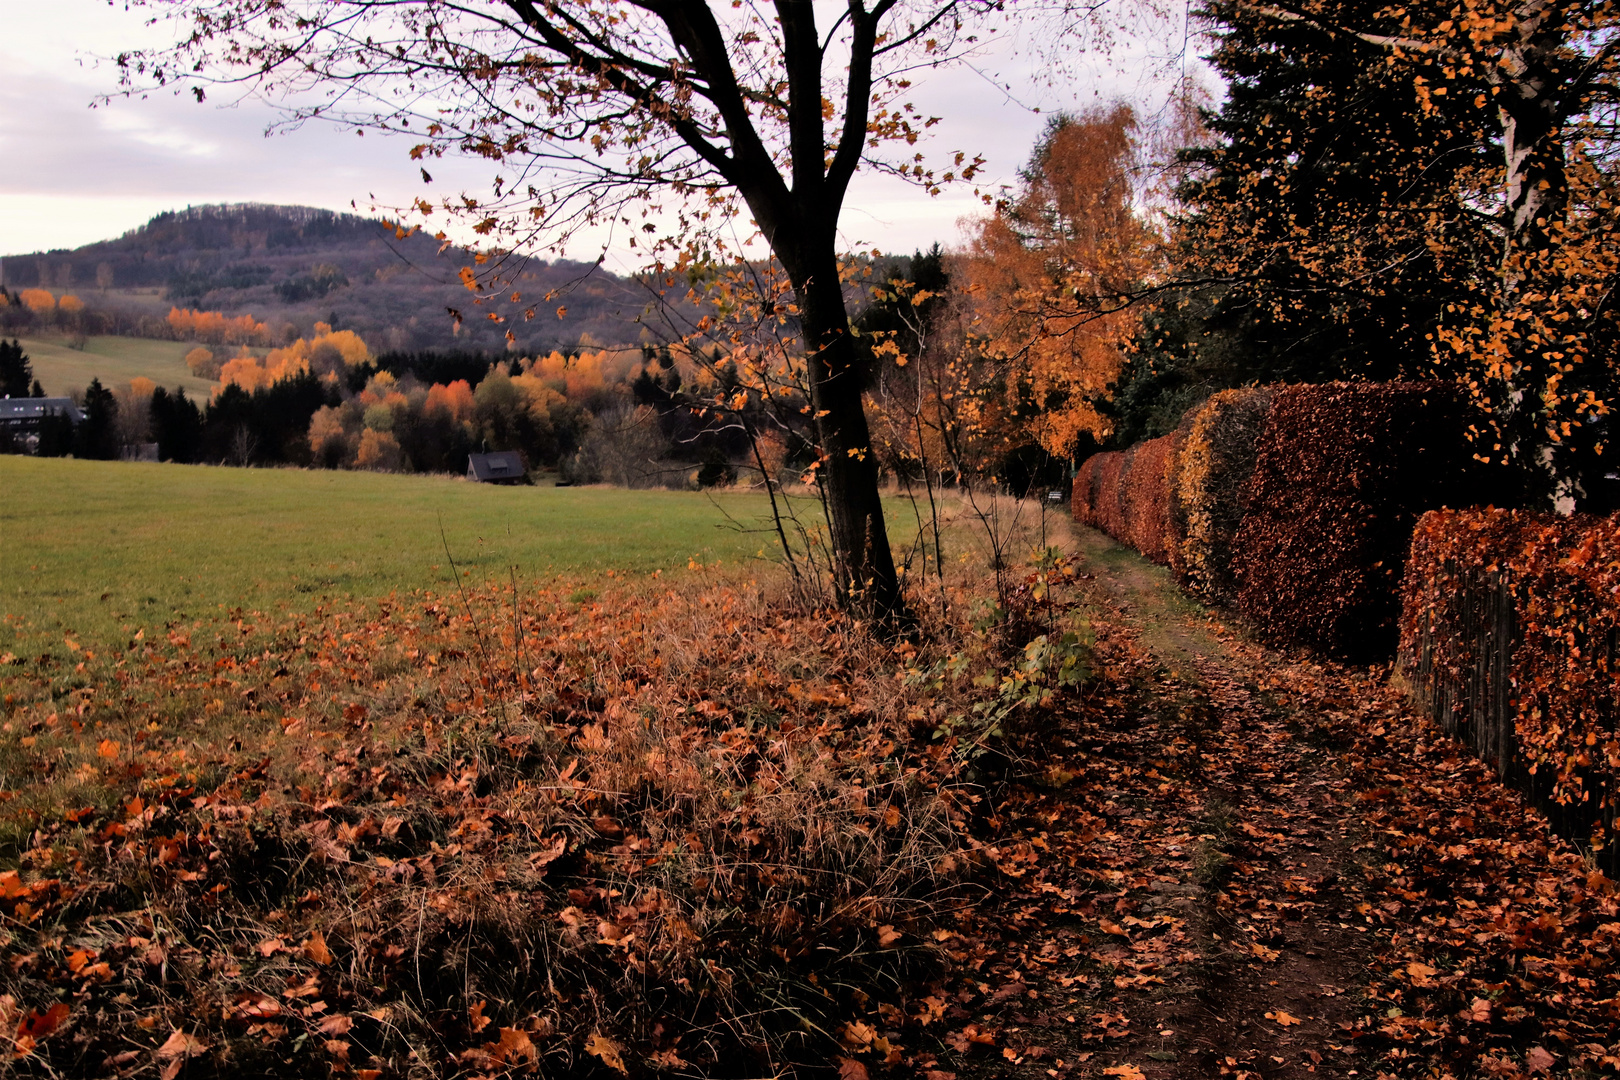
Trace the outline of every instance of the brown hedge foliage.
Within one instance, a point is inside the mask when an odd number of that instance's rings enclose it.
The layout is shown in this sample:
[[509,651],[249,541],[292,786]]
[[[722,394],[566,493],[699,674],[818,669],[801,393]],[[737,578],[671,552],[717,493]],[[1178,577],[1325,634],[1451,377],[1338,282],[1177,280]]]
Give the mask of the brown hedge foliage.
[[1203,406],[1199,405],[1187,410],[1174,433],[1177,440],[1172,453],[1167,458],[1165,475],[1166,497],[1165,529],[1166,563],[1178,581],[1185,583],[1187,579],[1185,548],[1188,532],[1188,508],[1181,496],[1181,491],[1187,458],[1187,448],[1194,418]]
[[1262,633],[1278,641],[1307,644],[1353,660],[1370,661],[1391,656],[1396,644],[1401,575],[1415,522],[1424,511],[1447,505],[1473,505],[1477,500],[1478,476],[1463,436],[1463,406],[1456,392],[1437,383],[1335,384],[1278,388],[1258,446],[1245,516],[1233,539],[1232,568],[1238,583],[1238,607]]
[[1514,511],[1485,509],[1426,513],[1415,531],[1403,594],[1400,663],[1418,705],[1444,728],[1462,737],[1503,774],[1542,804],[1560,834],[1592,845],[1609,875],[1620,869],[1619,853],[1611,843],[1620,778],[1620,682],[1615,675],[1620,642],[1620,518],[1559,518]]
[[1118,537],[1121,531],[1120,492],[1125,456],[1122,452],[1111,452],[1098,455],[1092,504],[1092,520],[1087,523],[1111,536]]
[[1075,521],[1090,526],[1096,526],[1095,507],[1097,472],[1102,455],[1094,454],[1081,464],[1075,476],[1071,497],[1071,513]]
[[1116,498],[1104,507],[1109,517],[1109,535],[1123,544],[1134,547],[1131,538],[1131,518],[1129,506],[1136,463],[1142,444],[1138,443],[1125,448],[1122,453]]
[[1179,436],[1172,434],[1137,444],[1133,449],[1128,472],[1122,478],[1121,506],[1124,528],[1121,538],[1150,561],[1163,565],[1168,562],[1167,533],[1169,509],[1169,493],[1167,478],[1170,463],[1179,451]]
[[1207,599],[1223,603],[1236,601],[1237,587],[1231,571],[1232,542],[1244,516],[1248,483],[1254,468],[1257,444],[1272,402],[1271,388],[1245,388],[1221,391],[1190,412],[1182,424],[1187,434],[1175,465],[1168,516],[1171,539],[1169,563],[1183,584]]

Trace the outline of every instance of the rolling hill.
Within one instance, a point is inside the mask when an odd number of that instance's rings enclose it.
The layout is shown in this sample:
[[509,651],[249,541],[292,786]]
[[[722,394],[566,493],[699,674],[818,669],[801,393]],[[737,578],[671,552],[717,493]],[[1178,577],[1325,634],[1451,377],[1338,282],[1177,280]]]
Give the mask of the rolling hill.
[[[640,322],[650,297],[636,282],[617,277],[588,262],[529,260],[514,287],[523,297],[516,305],[504,296],[489,301],[506,322],[492,321],[458,280],[458,270],[473,262],[470,253],[419,234],[402,239],[380,220],[305,207],[252,204],[205,205],[161,214],[120,237],[74,249],[6,256],[0,264],[0,282],[12,289],[39,287],[76,294],[93,309],[123,315],[123,322],[162,318],[171,305],[255,316],[285,335],[307,334],[317,320],[360,333],[376,351],[439,349],[506,351],[505,332],[510,329],[524,353],[566,350],[581,344],[634,345],[648,339]],[[531,305],[537,313],[530,321],[521,316]],[[463,315],[458,329],[453,310]]]

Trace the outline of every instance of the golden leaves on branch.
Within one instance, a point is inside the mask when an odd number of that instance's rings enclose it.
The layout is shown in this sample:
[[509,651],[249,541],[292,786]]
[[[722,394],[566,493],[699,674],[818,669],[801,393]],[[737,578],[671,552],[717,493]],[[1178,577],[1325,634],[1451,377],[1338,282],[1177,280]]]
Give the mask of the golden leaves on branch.
[[[985,356],[1009,366],[1008,410],[1050,454],[1068,456],[1084,436],[1105,437],[1111,427],[1097,407],[1124,366],[1126,347],[1139,321],[1124,301],[1160,268],[1160,240],[1134,211],[1133,194],[1136,119],[1129,108],[1120,106],[1054,121],[1030,161],[1023,190],[992,217],[981,220],[956,272],[963,280]],[[1021,411],[1015,401],[1025,395],[1039,406]]]

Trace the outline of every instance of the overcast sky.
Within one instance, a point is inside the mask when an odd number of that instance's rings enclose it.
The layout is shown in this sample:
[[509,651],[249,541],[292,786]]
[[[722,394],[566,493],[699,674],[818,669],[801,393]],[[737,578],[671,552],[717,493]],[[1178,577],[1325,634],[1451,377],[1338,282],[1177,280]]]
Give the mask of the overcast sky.
[[[309,205],[337,210],[406,203],[417,195],[486,189],[492,175],[488,163],[440,161],[433,166],[435,185],[425,190],[407,140],[355,135],[322,123],[265,137],[275,113],[259,102],[194,101],[164,94],[91,108],[95,95],[116,89],[116,67],[106,59],[121,50],[167,41],[163,30],[145,27],[143,14],[107,0],[0,0],[0,251],[0,255],[76,246],[119,235],[165,210],[209,203],[245,201]],[[1011,180],[1041,130],[1046,113],[1124,97],[1149,105],[1164,94],[1166,67],[1148,58],[1165,47],[1116,46],[1108,56],[1082,60],[1061,87],[1030,74],[1039,67],[1011,45],[983,59],[984,74],[960,68],[930,77],[913,98],[924,111],[945,118],[934,130],[931,149],[941,153],[958,148],[986,155],[989,184]],[[949,245],[959,240],[959,220],[979,207],[968,189],[932,198],[892,179],[858,178],[841,223],[849,246],[907,253],[938,240]],[[635,260],[620,255],[609,262],[630,269]],[[570,253],[594,259],[594,250]]]

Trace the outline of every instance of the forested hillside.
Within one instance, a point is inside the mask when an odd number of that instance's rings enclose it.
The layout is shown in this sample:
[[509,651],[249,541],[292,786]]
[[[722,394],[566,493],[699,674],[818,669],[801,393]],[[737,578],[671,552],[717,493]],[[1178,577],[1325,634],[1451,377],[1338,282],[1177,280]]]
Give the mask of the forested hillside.
[[201,206],[162,214],[117,238],[74,249],[5,256],[0,267],[0,281],[13,290],[36,287],[77,294],[91,311],[118,321],[107,330],[140,333],[145,319],[153,336],[163,336],[159,324],[171,306],[252,315],[288,338],[309,332],[316,320],[356,331],[385,349],[505,349],[508,330],[521,350],[543,352],[577,346],[585,335],[601,344],[638,344],[641,338],[638,321],[650,299],[639,286],[586,262],[530,260],[515,281],[523,304],[502,303],[501,323],[487,317],[458,277],[458,270],[475,262],[472,254],[422,233],[405,236],[378,219],[305,207],[237,204]]

